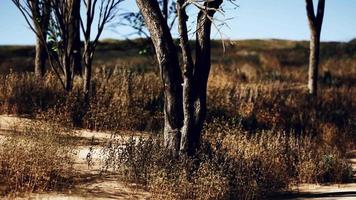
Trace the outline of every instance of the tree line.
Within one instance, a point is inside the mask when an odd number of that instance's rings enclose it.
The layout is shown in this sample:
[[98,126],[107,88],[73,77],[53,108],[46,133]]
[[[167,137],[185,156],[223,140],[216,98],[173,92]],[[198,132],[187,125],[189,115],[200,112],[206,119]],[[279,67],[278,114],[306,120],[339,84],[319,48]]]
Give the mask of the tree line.
[[[201,134],[206,115],[207,105],[207,86],[211,64],[211,31],[214,24],[214,15],[218,12],[223,12],[222,6],[225,1],[235,4],[233,0],[135,0],[140,12],[127,12],[123,18],[130,23],[119,22],[119,24],[132,26],[139,34],[149,36],[154,46],[164,90],[164,145],[171,154],[175,156],[182,154],[194,155],[200,144]],[[64,90],[68,92],[72,91],[74,75],[78,74],[83,77],[83,93],[85,105],[89,103],[91,83],[92,66],[96,48],[102,33],[106,25],[114,20],[118,15],[119,8],[123,0],[12,0],[24,17],[36,37],[35,76],[40,80],[45,75],[47,62],[60,81]],[[319,0],[316,13],[314,9],[313,0],[306,0],[306,11],[311,32],[308,88],[311,95],[316,96],[317,92],[317,86],[321,30],[324,16],[325,0]],[[196,18],[195,39],[195,59],[193,55],[189,42],[187,22],[189,17]],[[172,31],[174,23],[178,24],[179,46],[175,44]],[[198,15],[186,12],[189,5],[198,9]]]

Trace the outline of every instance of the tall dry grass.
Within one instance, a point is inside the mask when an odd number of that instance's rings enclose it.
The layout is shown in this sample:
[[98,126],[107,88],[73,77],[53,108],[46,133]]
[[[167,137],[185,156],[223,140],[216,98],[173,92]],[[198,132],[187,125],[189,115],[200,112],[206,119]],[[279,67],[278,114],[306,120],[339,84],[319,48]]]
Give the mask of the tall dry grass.
[[320,144],[319,140],[306,136],[292,136],[282,132],[262,131],[250,136],[244,132],[242,127],[232,129],[228,124],[212,123],[205,127],[203,143],[196,157],[189,157],[171,158],[165,151],[160,138],[152,137],[148,139],[138,138],[131,138],[124,146],[120,140],[111,140],[105,151],[106,162],[103,167],[107,169],[113,169],[122,176],[125,181],[139,183],[143,185],[153,193],[153,197],[159,199],[260,199],[287,189],[291,186],[301,183],[338,183],[348,181],[352,176],[352,167],[337,148]]
[[5,196],[14,197],[20,193],[38,191],[48,191],[56,189],[67,188],[72,185],[73,169],[73,160],[74,148],[64,133],[62,136],[63,128],[45,125],[41,123],[30,123],[19,130],[1,139],[0,154],[0,181],[1,187],[0,194]]

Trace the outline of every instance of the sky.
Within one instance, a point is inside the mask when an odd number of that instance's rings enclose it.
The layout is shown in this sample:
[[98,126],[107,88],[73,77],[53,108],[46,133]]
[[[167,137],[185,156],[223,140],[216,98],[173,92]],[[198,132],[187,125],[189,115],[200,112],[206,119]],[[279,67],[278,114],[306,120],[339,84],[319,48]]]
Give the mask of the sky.
[[[218,25],[222,20],[227,24],[219,31],[213,30],[212,37],[218,39],[220,38],[237,40],[242,39],[277,39],[300,40],[308,40],[310,35],[305,8],[305,0],[236,0],[237,8],[228,2],[224,4],[225,15],[216,15]],[[348,41],[356,37],[356,0],[326,0],[325,15],[321,39],[323,41]],[[35,36],[31,31],[20,13],[10,0],[0,0],[0,45],[23,45],[34,44],[35,40]],[[111,28],[107,28],[102,35],[101,39],[113,38],[114,39],[122,39],[136,37],[138,35],[129,35],[134,31],[128,27],[118,26],[114,28],[111,25]],[[135,0],[126,0],[120,7],[120,13],[137,10]],[[194,18],[192,17],[188,24],[194,31]],[[190,17],[195,15],[197,10],[189,8]],[[314,0],[315,7],[318,2]],[[177,36],[175,31],[172,35]]]

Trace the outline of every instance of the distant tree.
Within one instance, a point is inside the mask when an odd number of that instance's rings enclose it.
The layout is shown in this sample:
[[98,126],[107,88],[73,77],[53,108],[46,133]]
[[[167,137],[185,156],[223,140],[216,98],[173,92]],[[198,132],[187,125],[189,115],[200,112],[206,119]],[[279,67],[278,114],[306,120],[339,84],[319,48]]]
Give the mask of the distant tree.
[[[80,55],[80,40],[78,31],[80,31],[79,23],[80,13],[80,1],[74,0],[12,0],[19,9],[33,32],[36,34],[38,40],[47,53],[49,63],[60,81],[64,89],[69,92],[72,88],[72,84],[74,76],[73,72],[76,67],[75,65],[80,63],[81,58]],[[45,14],[40,14],[32,12],[32,10],[46,10]],[[44,25],[39,26],[39,23],[43,23]],[[47,9],[51,12],[47,13]]]
[[64,86],[66,91],[71,91],[73,86],[74,72],[75,68],[76,68],[75,64],[78,64],[78,55],[80,55],[80,44],[78,47],[78,28],[77,23],[80,18],[80,0],[56,0],[58,1],[51,0],[51,4],[53,12],[52,13],[50,28],[50,39],[53,44],[53,48],[56,52],[58,56],[58,62],[59,67],[63,74],[64,78]]
[[[12,0],[19,9],[25,18],[29,26],[37,36],[40,44],[44,44],[45,49],[50,58],[49,60],[52,68],[62,84],[63,88],[67,91],[71,91],[73,86],[74,72],[81,73],[82,69],[82,59],[84,66],[84,80],[83,88],[85,97],[88,97],[90,88],[92,62],[97,44],[106,24],[112,21],[116,15],[118,5],[125,0],[82,0],[86,9],[85,15],[81,16],[81,0]],[[32,10],[42,8],[45,4],[50,11],[46,17],[46,29],[42,28],[43,26],[36,25],[43,21],[42,14],[40,17],[37,13],[33,14]],[[82,45],[80,40],[81,30],[83,31],[84,39],[84,51],[80,50]],[[93,33],[92,28],[96,27],[96,34],[92,39]],[[97,17],[97,21],[93,20]],[[33,24],[29,21],[33,20]],[[47,35],[48,37],[48,45],[47,42]]]
[[306,8],[311,34],[310,45],[310,49],[309,72],[309,77],[308,84],[309,92],[310,94],[315,96],[317,95],[317,91],[318,75],[319,57],[320,51],[320,38],[322,26],[324,15],[325,4],[325,0],[319,0],[318,4],[317,13],[314,12],[314,7],[313,0],[306,0]]
[[[181,71],[178,52],[172,37],[169,26],[166,20],[157,0],[136,0],[138,6],[144,19],[154,45],[164,87],[164,98],[165,102],[164,109],[164,143],[166,148],[174,155],[178,155],[179,152],[190,155],[194,154],[200,143],[202,129],[206,114],[207,84],[211,63],[211,41],[210,36],[213,17],[216,12],[219,11],[223,0],[211,0],[197,1],[177,0],[177,11],[180,41],[180,47],[182,54],[182,58],[183,72]],[[196,38],[196,53],[195,64],[191,55],[193,55],[189,45],[187,24],[188,16],[185,9],[190,5],[194,5],[200,10],[197,17]]]
[[47,54],[45,45],[47,44],[47,34],[49,22],[50,14],[50,0],[12,0],[12,1],[25,17],[28,23],[31,24],[33,29],[36,34],[36,44],[35,67],[35,73],[36,77],[41,78],[45,75],[45,71],[46,65]]
[[[92,70],[92,65],[93,59],[98,42],[101,35],[106,25],[112,21],[116,15],[118,10],[118,5],[125,0],[100,0],[98,5],[98,0],[84,0],[83,2],[86,8],[85,14],[81,18],[81,26],[83,31],[84,39],[84,50],[83,54],[84,62],[84,82],[83,87],[86,104],[89,100],[90,87]],[[96,15],[96,12],[98,12],[98,21],[96,26],[93,26],[94,19]],[[92,33],[92,29],[95,27],[96,29],[96,34],[92,41]]]

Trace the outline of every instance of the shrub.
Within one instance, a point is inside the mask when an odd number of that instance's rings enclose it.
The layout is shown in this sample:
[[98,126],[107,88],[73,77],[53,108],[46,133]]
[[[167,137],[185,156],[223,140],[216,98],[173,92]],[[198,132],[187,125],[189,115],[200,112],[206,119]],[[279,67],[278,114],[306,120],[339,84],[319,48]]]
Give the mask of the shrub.
[[54,106],[61,98],[64,94],[56,80],[56,78],[52,75],[48,74],[44,80],[42,81],[37,80],[31,73],[25,73],[21,74],[15,73],[11,73],[9,74],[0,76],[0,112],[5,113],[12,114],[29,115],[34,116],[40,111],[44,111]]
[[0,151],[0,180],[5,186],[4,194],[13,194],[21,192],[46,191],[51,190],[56,188],[67,187],[71,185],[71,174],[73,162],[72,157],[73,152],[65,136],[57,134],[62,130],[57,127],[49,127],[39,124],[31,124],[30,127],[37,127],[35,128],[28,128],[22,133],[12,135],[7,137],[1,142]]
[[[81,80],[77,77],[74,81],[74,87],[72,92],[68,93],[64,92],[54,75],[49,73],[42,82],[38,80],[30,73],[19,74],[15,73],[11,73],[0,77],[0,112],[10,114],[27,115],[62,124],[68,127],[80,127],[98,130],[115,130],[119,129],[140,130],[161,130],[163,117],[160,111],[162,107],[162,95],[159,78],[155,73],[151,72],[139,73],[117,68],[108,74],[103,72],[97,72],[93,77],[93,89],[88,110],[84,109],[83,95],[81,88]],[[101,70],[106,71],[105,67]]]
[[242,127],[232,127],[219,123],[214,123],[205,127],[203,143],[199,153],[193,158],[189,157],[171,158],[165,151],[160,138],[136,138],[132,137],[128,140],[112,140],[106,150],[106,161],[104,167],[114,169],[128,181],[142,184],[152,191],[156,198],[189,199],[259,199],[286,189],[292,185],[306,182],[310,183],[341,182],[351,178],[350,166],[340,152],[335,148],[329,148],[320,144],[317,140],[307,136],[296,136],[282,132],[264,131],[251,135],[243,131]]

